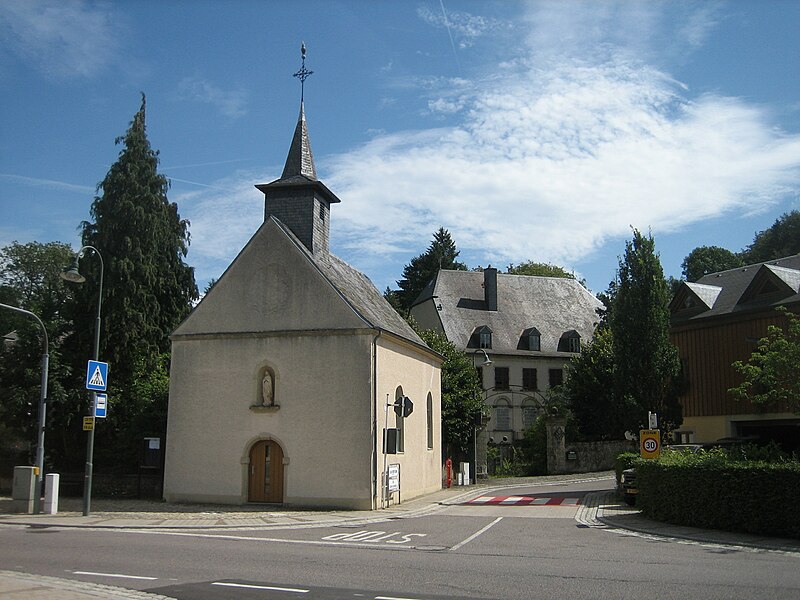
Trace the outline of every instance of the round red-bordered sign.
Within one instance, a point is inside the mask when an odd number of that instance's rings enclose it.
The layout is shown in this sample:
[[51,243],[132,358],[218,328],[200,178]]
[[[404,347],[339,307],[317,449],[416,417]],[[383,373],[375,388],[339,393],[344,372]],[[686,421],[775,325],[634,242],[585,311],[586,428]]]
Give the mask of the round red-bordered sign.
[[641,456],[644,458],[657,458],[660,454],[660,431],[656,430],[642,430],[640,434],[640,444]]

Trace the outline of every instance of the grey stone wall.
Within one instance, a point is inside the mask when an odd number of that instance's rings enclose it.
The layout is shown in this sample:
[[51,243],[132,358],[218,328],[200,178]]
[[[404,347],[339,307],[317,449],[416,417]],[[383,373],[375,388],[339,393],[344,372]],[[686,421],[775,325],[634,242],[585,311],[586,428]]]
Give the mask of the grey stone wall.
[[547,474],[584,473],[602,471],[613,469],[617,455],[624,452],[634,452],[638,449],[636,442],[621,441],[576,442],[570,443],[566,438],[566,419],[559,417],[552,417],[546,422],[547,438]]

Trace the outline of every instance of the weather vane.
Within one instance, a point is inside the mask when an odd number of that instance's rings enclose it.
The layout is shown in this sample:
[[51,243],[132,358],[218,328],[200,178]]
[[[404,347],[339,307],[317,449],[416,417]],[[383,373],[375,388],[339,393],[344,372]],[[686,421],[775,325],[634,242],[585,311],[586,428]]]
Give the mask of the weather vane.
[[309,76],[313,74],[313,71],[306,69],[305,64],[306,52],[306,48],[304,42],[301,42],[301,50],[302,60],[301,69],[294,73],[293,76],[299,78],[301,82],[301,103],[304,99],[304,82]]

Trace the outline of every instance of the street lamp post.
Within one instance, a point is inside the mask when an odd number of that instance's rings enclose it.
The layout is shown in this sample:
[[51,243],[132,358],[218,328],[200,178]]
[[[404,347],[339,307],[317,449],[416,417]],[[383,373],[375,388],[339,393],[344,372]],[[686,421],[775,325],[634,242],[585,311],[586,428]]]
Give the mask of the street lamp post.
[[[476,486],[478,477],[477,468],[478,464],[477,455],[477,432],[479,425],[477,424],[473,424],[473,448],[474,470],[474,479]],[[489,358],[487,353],[481,347],[473,352],[473,367],[476,368],[475,360],[477,353],[479,352],[483,353],[484,361],[481,366],[488,366],[492,364],[492,362]],[[483,391],[483,381],[481,381],[481,388]]]
[[40,398],[38,410],[38,422],[36,460],[36,468],[34,494],[34,512],[37,514],[41,512],[41,502],[42,482],[44,466],[44,446],[46,415],[46,405],[49,365],[49,343],[47,331],[41,319],[35,314],[29,311],[19,308],[0,303],[1,307],[33,317],[38,323],[42,330],[43,336],[43,347],[41,373],[41,381]]
[[[77,283],[85,282],[85,277],[79,273],[78,268],[79,260],[86,250],[92,250],[100,260],[100,274],[95,327],[94,350],[93,357],[94,361],[99,361],[99,350],[101,323],[102,293],[103,288],[104,262],[102,256],[95,247],[88,245],[81,248],[74,257],[72,265],[62,271],[61,276],[65,280]],[[94,432],[94,421],[88,435],[84,483],[83,516],[89,516],[91,508],[91,496],[93,469]],[[97,394],[93,390],[91,408],[93,422]]]

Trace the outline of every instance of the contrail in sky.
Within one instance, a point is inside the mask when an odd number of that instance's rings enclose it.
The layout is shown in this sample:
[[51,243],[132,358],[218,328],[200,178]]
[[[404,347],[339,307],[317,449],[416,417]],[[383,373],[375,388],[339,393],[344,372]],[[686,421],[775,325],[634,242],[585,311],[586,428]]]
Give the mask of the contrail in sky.
[[440,0],[440,4],[443,16],[445,26],[447,30],[453,52],[458,69],[460,76],[461,72],[460,64],[456,50],[450,27],[443,2],[443,0]]

